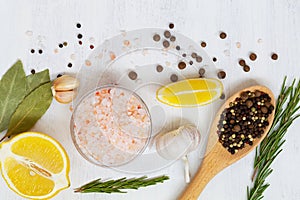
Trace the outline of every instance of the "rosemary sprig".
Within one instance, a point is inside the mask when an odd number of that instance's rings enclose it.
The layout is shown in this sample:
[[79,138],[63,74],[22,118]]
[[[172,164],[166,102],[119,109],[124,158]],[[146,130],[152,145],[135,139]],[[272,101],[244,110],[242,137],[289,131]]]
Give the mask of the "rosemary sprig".
[[151,178],[147,178],[147,176],[143,176],[139,178],[133,178],[127,179],[126,177],[115,180],[101,181],[101,179],[97,179],[86,184],[78,188],[74,189],[74,192],[87,193],[126,193],[126,191],[121,191],[124,189],[137,189],[141,187],[146,187],[151,185],[155,185],[155,184],[164,182],[164,181],[169,179],[169,177],[167,176],[162,176]]
[[282,85],[280,93],[278,97],[276,106],[275,117],[271,128],[267,135],[260,145],[256,150],[254,164],[254,172],[252,178],[253,183],[252,187],[247,186],[247,200],[260,200],[264,198],[263,194],[266,189],[271,185],[266,182],[266,178],[273,172],[271,165],[275,159],[282,151],[282,146],[285,142],[284,137],[288,129],[295,119],[296,120],[300,115],[298,112],[300,108],[299,102],[300,100],[300,79],[296,85],[296,80],[294,79],[291,85],[287,87],[286,83],[287,77],[285,77]]

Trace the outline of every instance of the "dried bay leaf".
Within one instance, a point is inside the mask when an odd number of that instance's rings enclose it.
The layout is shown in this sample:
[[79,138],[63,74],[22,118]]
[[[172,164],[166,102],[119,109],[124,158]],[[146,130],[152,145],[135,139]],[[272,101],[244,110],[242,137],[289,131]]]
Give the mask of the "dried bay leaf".
[[9,125],[8,130],[5,136],[6,137],[26,131],[33,127],[36,122],[40,119],[47,110],[51,104],[53,98],[51,90],[51,84],[50,82],[40,86],[33,91],[27,96],[24,99],[17,108],[15,112],[12,116]]
[[18,106],[24,98],[26,94],[26,76],[23,67],[22,63],[19,59],[2,77],[0,81],[0,132],[4,130],[8,127],[10,119],[12,115],[15,111]]
[[27,76],[26,79],[27,83],[26,94],[27,95],[38,87],[46,83],[50,82],[50,79],[49,70],[47,69],[40,72],[33,74]]

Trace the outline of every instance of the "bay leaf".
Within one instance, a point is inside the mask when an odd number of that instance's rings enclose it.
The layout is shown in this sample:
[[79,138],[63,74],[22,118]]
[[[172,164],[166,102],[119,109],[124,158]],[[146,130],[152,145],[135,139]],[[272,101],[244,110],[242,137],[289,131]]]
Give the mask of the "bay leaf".
[[33,127],[36,122],[40,119],[47,110],[51,104],[53,98],[51,90],[51,84],[50,82],[40,86],[33,91],[27,96],[24,99],[17,108],[15,112],[12,116],[9,125],[8,130],[5,136],[6,137],[26,131]]
[[50,79],[49,70],[47,69],[40,72],[33,74],[27,76],[26,79],[27,83],[26,94],[27,95],[37,88],[38,87],[46,83],[50,82]]
[[0,132],[6,129],[7,129],[11,117],[20,103],[24,98],[26,93],[26,76],[24,71],[22,62],[19,59],[2,77],[0,81]]

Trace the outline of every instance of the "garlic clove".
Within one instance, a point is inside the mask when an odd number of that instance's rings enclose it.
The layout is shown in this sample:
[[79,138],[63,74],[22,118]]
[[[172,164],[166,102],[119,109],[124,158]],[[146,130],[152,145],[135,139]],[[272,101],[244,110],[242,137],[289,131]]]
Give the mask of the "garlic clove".
[[76,97],[77,93],[77,91],[76,90],[72,90],[70,91],[57,91],[55,92],[55,96],[54,96],[56,100],[60,103],[67,104],[71,102],[72,102],[72,100]]
[[201,135],[197,128],[193,125],[189,124],[185,124],[187,125],[182,126],[175,130],[165,133],[163,132],[158,134],[156,138],[156,149],[159,155],[164,158],[168,160],[176,160],[188,154],[193,151],[199,146],[200,142]]
[[64,75],[58,78],[53,81],[53,90],[58,91],[66,91],[76,89],[79,85],[79,81],[74,77],[68,75]]

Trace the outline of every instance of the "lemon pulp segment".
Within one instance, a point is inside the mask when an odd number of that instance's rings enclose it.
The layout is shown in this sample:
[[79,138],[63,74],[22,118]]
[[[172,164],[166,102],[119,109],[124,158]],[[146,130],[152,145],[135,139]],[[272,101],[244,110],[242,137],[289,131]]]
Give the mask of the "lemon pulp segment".
[[54,189],[54,185],[55,185],[53,181],[33,171],[27,166],[17,161],[16,159],[9,157],[4,162],[4,168],[6,171],[9,178],[10,176],[12,184],[20,191],[18,192],[20,192],[25,195],[36,196],[40,196],[45,195],[49,193]]
[[13,144],[12,143],[11,149],[13,153],[27,158],[31,160],[36,163],[40,163],[41,166],[46,169],[52,172],[53,173],[58,173],[62,170],[64,165],[63,162],[63,158],[61,154],[55,145],[49,141],[45,140],[41,140],[40,138],[34,137],[27,137],[21,139]]

